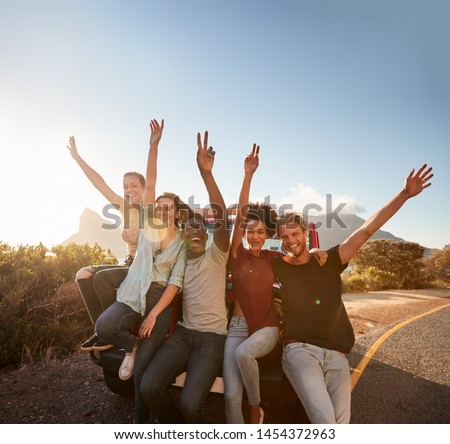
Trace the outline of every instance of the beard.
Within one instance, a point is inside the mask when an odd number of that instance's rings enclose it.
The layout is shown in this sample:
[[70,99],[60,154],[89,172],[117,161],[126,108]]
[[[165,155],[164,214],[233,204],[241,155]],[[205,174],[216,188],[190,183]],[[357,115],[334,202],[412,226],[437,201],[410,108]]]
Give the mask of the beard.
[[304,252],[306,248],[306,244],[299,245],[296,250],[298,250],[294,253],[291,253],[293,257],[297,257],[301,256]]

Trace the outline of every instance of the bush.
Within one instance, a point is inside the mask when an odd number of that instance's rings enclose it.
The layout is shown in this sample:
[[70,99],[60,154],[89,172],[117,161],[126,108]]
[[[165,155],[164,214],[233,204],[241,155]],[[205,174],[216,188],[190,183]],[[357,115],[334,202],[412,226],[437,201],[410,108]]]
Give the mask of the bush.
[[369,290],[369,286],[365,278],[357,274],[347,273],[342,276],[343,289],[343,293],[356,293],[365,292]]
[[407,280],[399,276],[395,273],[378,269],[377,267],[371,266],[361,270],[359,269],[343,275],[342,279],[343,283],[343,292],[354,293],[370,291],[379,291],[393,289],[420,288],[424,281],[422,277],[419,282],[412,286],[407,286],[414,282],[411,277]]
[[361,275],[365,280],[368,284],[369,291],[378,291],[390,289],[397,289],[401,288],[401,283],[397,275],[394,273],[378,269],[378,268],[372,266],[366,268],[362,271]]
[[432,251],[432,252],[424,261],[424,270],[426,274],[427,278],[429,282],[436,286],[446,287],[450,287],[450,243],[441,250],[437,249]]
[[400,242],[392,240],[382,239],[369,241],[363,245],[353,259],[354,273],[358,274],[366,279],[371,290],[382,290],[392,288],[401,288],[405,289],[416,288],[421,288],[426,284],[427,279],[424,267],[423,257],[425,249],[417,243],[409,242]]
[[25,357],[27,361],[46,356],[63,354],[73,351],[74,347],[91,327],[88,316],[74,280],[74,276],[79,268],[90,264],[117,263],[117,259],[97,245],[93,246],[72,244],[65,246],[58,246],[49,251],[44,245],[12,247],[0,241],[0,339],[2,346],[0,350],[0,368],[9,364],[15,365],[24,361]]

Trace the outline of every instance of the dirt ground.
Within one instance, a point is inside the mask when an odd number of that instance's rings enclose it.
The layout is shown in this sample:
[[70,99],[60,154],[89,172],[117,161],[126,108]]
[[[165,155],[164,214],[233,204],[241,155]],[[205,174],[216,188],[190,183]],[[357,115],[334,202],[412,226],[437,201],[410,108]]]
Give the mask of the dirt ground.
[[[23,424],[28,423],[67,424],[96,423],[119,424],[133,423],[133,399],[122,397],[113,393],[105,386],[101,368],[93,364],[88,353],[78,352],[74,355],[43,366],[37,363],[18,369],[7,368],[0,370],[0,424]],[[349,310],[349,314],[357,337],[377,328],[392,324],[448,303],[448,297],[426,300],[413,300],[407,303],[387,306],[383,305]],[[211,422],[218,423],[223,419],[222,397],[213,397],[211,401],[212,405],[210,409]]]

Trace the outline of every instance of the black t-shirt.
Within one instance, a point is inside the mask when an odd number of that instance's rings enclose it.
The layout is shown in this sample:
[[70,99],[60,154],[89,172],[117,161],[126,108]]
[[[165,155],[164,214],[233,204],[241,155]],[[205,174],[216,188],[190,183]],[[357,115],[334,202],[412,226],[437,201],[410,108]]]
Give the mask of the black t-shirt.
[[349,353],[354,344],[355,339],[353,329],[341,298],[342,288],[341,273],[348,264],[342,265],[339,255],[339,245],[329,249],[327,262],[321,267],[313,257],[308,263],[299,265],[288,264],[280,256],[272,260],[272,267],[276,278],[280,285],[285,322],[285,339],[288,339],[311,344],[344,353]]

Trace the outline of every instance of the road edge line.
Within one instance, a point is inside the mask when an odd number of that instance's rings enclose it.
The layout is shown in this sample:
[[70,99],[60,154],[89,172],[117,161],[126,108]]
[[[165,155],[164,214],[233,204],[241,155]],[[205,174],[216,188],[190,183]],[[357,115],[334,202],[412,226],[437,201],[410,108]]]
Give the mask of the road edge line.
[[445,308],[450,307],[450,304],[447,304],[416,316],[400,323],[395,326],[383,334],[369,349],[361,360],[358,365],[353,371],[351,378],[351,389],[353,390],[358,382],[368,364],[379,348],[387,338],[388,338],[395,332],[401,328],[414,321],[418,319],[429,315],[440,310]]

